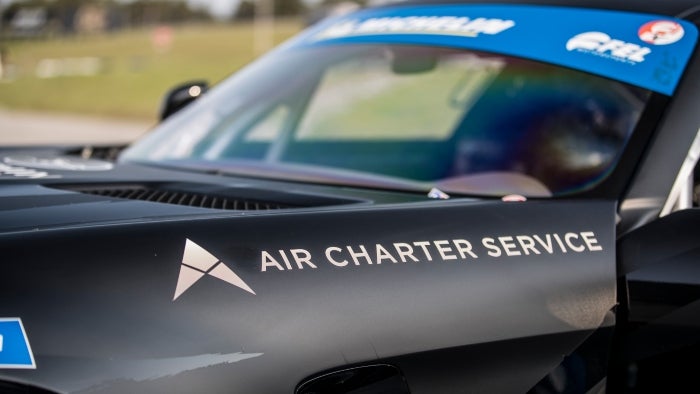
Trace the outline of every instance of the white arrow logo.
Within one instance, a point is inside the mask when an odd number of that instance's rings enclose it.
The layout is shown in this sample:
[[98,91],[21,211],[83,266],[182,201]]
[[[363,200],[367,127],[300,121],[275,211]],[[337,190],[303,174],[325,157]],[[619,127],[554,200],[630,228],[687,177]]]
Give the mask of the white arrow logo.
[[173,300],[174,301],[201,278],[205,275],[210,275],[240,288],[254,295],[256,294],[245,282],[219,259],[194,242],[187,238],[178,280]]

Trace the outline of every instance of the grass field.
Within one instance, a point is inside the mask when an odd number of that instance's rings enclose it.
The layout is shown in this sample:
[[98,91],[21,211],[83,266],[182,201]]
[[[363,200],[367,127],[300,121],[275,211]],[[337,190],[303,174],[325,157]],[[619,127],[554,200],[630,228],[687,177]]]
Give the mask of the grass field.
[[[0,83],[0,107],[55,112],[65,112],[133,119],[154,120],[163,94],[176,84],[193,79],[204,79],[216,83],[255,58],[252,25],[243,23],[234,25],[212,25],[176,27],[172,29],[172,46],[166,51],[154,49],[152,42],[153,29],[135,30],[101,35],[64,38],[49,40],[21,40],[0,42],[6,52],[5,61],[11,65],[11,74]],[[73,64],[72,68],[86,67],[69,59],[82,59],[76,62],[85,62],[85,58],[94,58],[86,61],[100,70],[94,75],[67,75],[42,78],[37,75],[48,63]],[[302,28],[301,22],[296,20],[277,21],[275,28],[275,43],[282,42]]]

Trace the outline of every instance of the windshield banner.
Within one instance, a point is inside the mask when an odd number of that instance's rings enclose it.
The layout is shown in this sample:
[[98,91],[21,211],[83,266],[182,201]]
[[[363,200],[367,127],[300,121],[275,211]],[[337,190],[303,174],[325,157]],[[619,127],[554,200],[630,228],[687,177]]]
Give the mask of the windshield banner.
[[559,7],[502,5],[496,6],[472,5],[396,7],[367,10],[321,23],[290,44],[291,48],[344,43],[374,44],[380,43],[449,46],[505,54],[560,65],[610,78],[669,95],[673,93],[696,44],[698,33],[696,27],[688,22],[670,17],[623,12]]

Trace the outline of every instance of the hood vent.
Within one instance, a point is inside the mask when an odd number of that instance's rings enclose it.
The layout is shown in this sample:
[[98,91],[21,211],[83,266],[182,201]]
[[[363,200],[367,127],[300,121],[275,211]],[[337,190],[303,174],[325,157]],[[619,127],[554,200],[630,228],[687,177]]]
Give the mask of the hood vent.
[[114,189],[104,189],[80,190],[84,193],[115,198],[145,201],[204,208],[228,210],[266,210],[288,208],[292,207],[283,204],[235,198],[216,196],[212,196],[198,193],[142,188],[116,188]]
[[[271,210],[300,207],[315,204],[296,204],[292,202],[280,202],[279,193],[247,189],[235,190],[237,189],[195,190],[191,189],[206,189],[206,186],[188,184],[190,185],[175,184],[177,185],[105,185],[53,186],[55,188],[111,198],[143,201],[222,210]],[[247,194],[253,194],[262,195],[263,199],[253,198],[248,198]],[[333,205],[331,202],[319,205]]]

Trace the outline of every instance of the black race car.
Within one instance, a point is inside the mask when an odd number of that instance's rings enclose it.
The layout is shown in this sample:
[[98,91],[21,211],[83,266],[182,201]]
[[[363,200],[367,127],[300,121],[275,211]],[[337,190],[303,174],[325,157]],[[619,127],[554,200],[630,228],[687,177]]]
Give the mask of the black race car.
[[368,9],[321,22],[204,94],[204,84],[185,85],[172,92],[163,108],[164,122],[111,161],[60,150],[4,149],[0,154],[0,392],[41,393],[550,393],[661,392],[695,391],[700,347],[700,225],[695,170],[700,150],[700,65],[696,50],[700,12],[695,2],[609,1],[576,5],[443,2],[394,4]]

